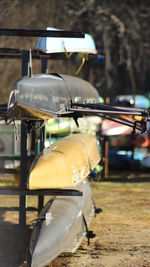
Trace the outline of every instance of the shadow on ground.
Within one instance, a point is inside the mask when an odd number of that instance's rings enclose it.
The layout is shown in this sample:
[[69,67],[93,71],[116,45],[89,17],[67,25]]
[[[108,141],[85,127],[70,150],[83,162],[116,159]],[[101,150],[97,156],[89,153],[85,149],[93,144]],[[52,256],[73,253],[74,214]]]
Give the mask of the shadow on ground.
[[148,170],[144,172],[133,170],[126,171],[119,169],[121,170],[110,170],[107,177],[104,177],[104,174],[101,175],[101,177],[99,177],[98,182],[110,182],[133,183],[137,183],[150,182],[150,170]]
[[30,236],[31,234],[31,230],[27,227],[22,228],[17,224],[5,221],[5,216],[4,216],[6,212],[15,211],[19,211],[19,209],[15,207],[8,208],[6,207],[0,207],[0,260],[1,266],[6,267],[19,267],[24,266],[24,263],[26,256],[29,243]]
[[143,178],[139,177],[125,177],[117,178],[110,177],[106,178],[101,178],[100,182],[114,182],[129,183],[137,183],[150,182],[150,178],[146,177],[141,177]]

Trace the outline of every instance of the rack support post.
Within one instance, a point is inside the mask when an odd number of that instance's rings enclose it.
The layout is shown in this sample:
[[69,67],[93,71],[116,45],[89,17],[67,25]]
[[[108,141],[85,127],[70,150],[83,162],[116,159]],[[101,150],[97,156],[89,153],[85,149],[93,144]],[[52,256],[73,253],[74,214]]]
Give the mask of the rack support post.
[[[21,190],[25,190],[26,189],[27,177],[27,132],[26,125],[24,121],[22,121],[21,124],[21,162],[20,175],[21,177],[20,182],[20,186]],[[26,224],[26,196],[19,196],[19,225],[21,226],[25,226]],[[29,51],[27,50],[23,50],[22,53],[22,76],[24,76],[28,75],[28,69],[29,55]]]

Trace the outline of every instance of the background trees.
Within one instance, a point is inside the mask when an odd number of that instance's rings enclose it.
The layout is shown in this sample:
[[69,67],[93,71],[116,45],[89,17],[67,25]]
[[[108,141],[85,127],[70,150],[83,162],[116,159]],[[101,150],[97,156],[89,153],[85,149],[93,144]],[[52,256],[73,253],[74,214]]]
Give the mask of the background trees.
[[[150,4],[150,0],[124,0],[120,1],[104,0],[84,0],[80,1],[76,0],[45,0],[21,1],[23,0],[5,1],[0,2],[1,15],[0,22],[0,28],[11,28],[44,29],[48,26],[52,26],[69,30],[77,30],[89,33],[94,37],[99,54],[105,54],[106,58],[105,63],[97,64],[89,64],[84,66],[80,75],[85,79],[89,80],[89,66],[93,73],[91,81],[97,88],[103,97],[110,96],[112,100],[117,94],[132,94],[139,93],[144,94],[149,93],[150,83],[150,26],[150,17],[149,19]],[[1,98],[1,102],[7,101],[8,94],[12,86],[13,81],[20,75],[20,66],[18,61],[1,60],[0,65],[0,76],[1,81],[0,86]],[[11,38],[1,37],[1,42],[0,47],[35,48],[36,38],[29,39],[27,38]],[[49,71],[57,71],[74,74],[76,66],[67,62],[64,68],[64,64],[56,62],[50,62]],[[40,71],[37,61],[34,67],[35,72]]]

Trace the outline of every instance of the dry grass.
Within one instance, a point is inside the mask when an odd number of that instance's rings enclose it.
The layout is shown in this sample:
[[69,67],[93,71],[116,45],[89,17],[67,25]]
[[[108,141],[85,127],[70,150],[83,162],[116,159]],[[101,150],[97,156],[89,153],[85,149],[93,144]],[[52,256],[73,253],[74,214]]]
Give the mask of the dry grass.
[[[99,267],[150,267],[150,215],[149,211],[150,195],[150,174],[139,174],[127,180],[127,174],[120,178],[119,174],[110,174],[109,179],[99,182],[91,182],[94,198],[97,206],[102,208],[103,212],[97,215],[93,220],[90,229],[96,233],[96,238],[92,239],[89,247],[86,238],[75,254],[63,254],[48,265],[48,267],[77,267],[75,266],[88,267],[92,266]],[[0,257],[2,263],[4,258],[5,251],[3,251],[6,247],[10,254],[11,265],[2,265],[12,267],[21,266],[21,262],[23,258],[23,254],[24,246],[22,246],[22,258],[18,258],[18,248],[20,245],[18,230],[18,213],[17,209],[18,205],[18,196],[0,196],[0,219],[1,240],[0,245],[1,250]],[[27,217],[27,223],[29,228],[32,228],[32,222],[38,213],[29,211]],[[36,207],[38,198],[29,196],[27,202],[29,207]],[[8,228],[12,236],[11,241],[8,234]],[[1,177],[0,182],[5,181],[4,177]],[[14,242],[14,235],[17,238]],[[24,241],[28,242],[24,237]],[[15,264],[18,260],[18,265]]]

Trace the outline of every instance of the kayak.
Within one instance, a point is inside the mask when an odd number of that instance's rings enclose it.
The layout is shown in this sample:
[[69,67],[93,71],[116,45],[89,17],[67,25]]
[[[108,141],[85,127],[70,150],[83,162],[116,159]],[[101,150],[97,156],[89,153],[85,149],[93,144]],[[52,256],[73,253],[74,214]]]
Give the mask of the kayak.
[[94,214],[94,208],[92,198],[91,189],[89,184],[87,180],[84,180],[81,184],[73,188],[82,191],[84,196],[58,196],[54,199],[50,200],[43,209],[40,214],[31,236],[30,245],[31,263],[31,267],[39,267],[44,266],[49,263],[59,255],[65,252],[70,252],[74,253],[80,245],[87,232],[87,227],[89,227],[92,218]]
[[89,175],[91,171],[96,167],[100,160],[100,157],[97,140],[94,136],[87,134],[75,134],[63,138],[60,140],[53,143],[50,147],[46,149],[34,160],[33,165],[30,172],[28,182],[28,186],[30,190],[35,189],[62,188],[65,188],[77,185],[79,183]]
[[148,108],[150,107],[150,103],[149,99],[145,96],[141,95],[120,95],[115,98],[114,103],[115,103],[121,106],[121,105],[130,107],[143,108]]
[[150,168],[150,154],[148,153],[143,159],[141,162],[142,167],[146,168]]
[[[128,126],[121,124],[117,122],[112,121],[107,119],[105,119],[102,121],[101,128],[101,135],[106,136],[123,135],[131,134],[132,130],[132,128]],[[122,118],[127,118],[126,116],[122,116]]]
[[[148,147],[149,145],[149,137],[147,133],[142,134],[137,130],[136,129],[136,133],[132,134],[132,128],[128,126],[112,121],[106,119],[102,121],[101,128],[101,135],[106,136],[108,137],[109,143],[111,147],[128,147],[126,148],[133,147]],[[121,117],[126,118],[125,116],[123,117],[123,116]],[[131,121],[131,118],[127,118],[130,119]]]
[[128,167],[129,169],[132,165],[133,166],[138,170],[141,166],[144,160],[146,153],[146,151],[145,150],[135,149],[135,151],[119,149],[115,148],[117,149],[110,149],[109,152],[109,165],[111,168],[127,170],[126,169],[128,165]]
[[57,118],[49,119],[47,123],[46,124],[46,133],[48,133],[51,135],[56,135],[60,136],[63,135],[67,135],[71,133],[86,133],[94,135],[97,133],[100,127],[102,120],[100,117],[96,116],[87,116],[83,118],[79,118],[78,121],[79,126],[77,128],[77,126],[73,118],[66,118],[60,117],[62,118]]

